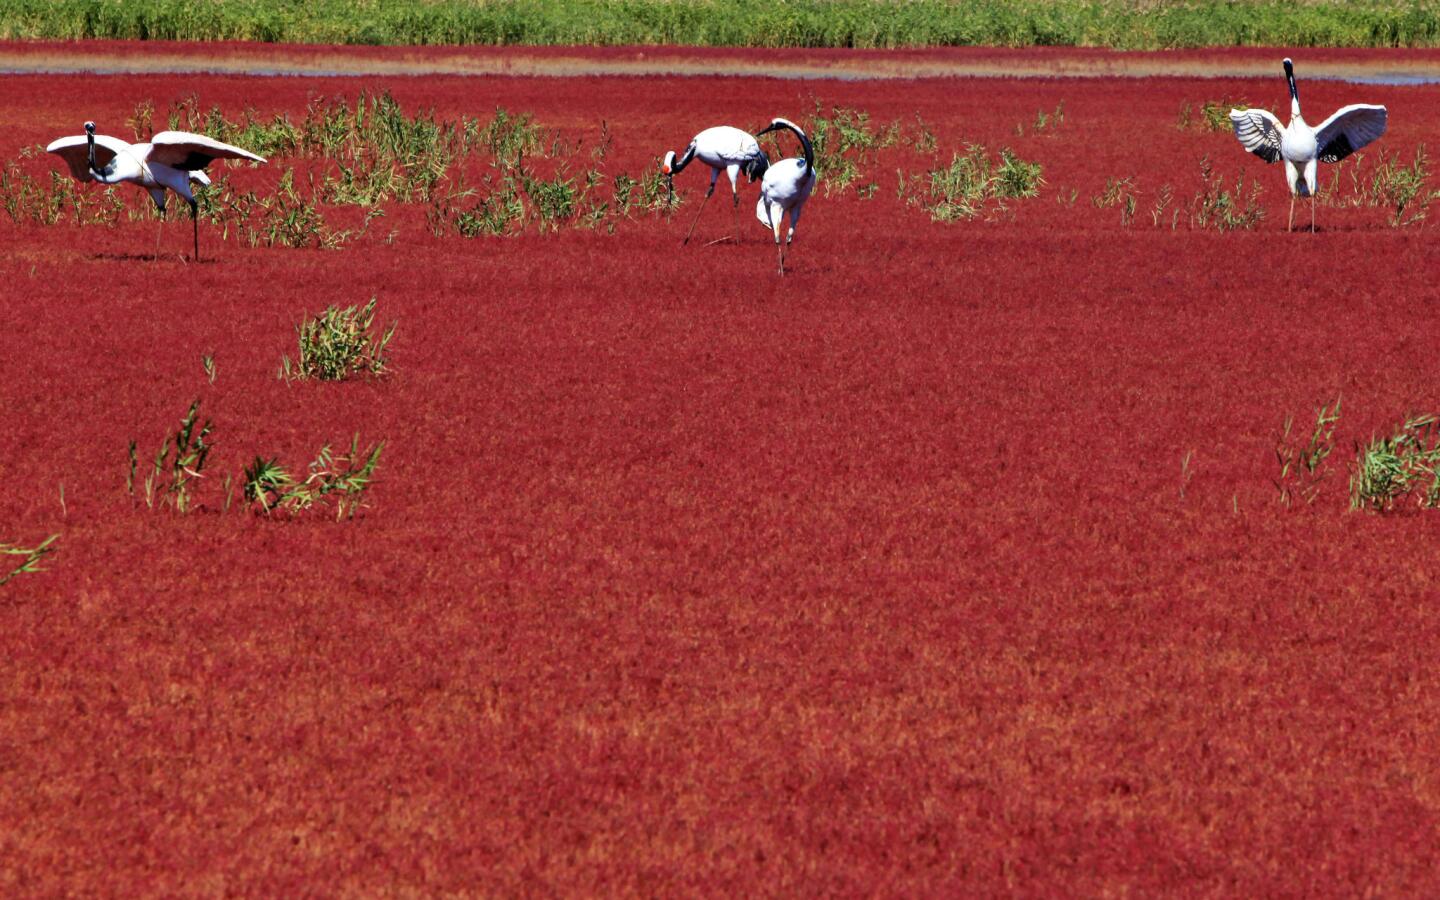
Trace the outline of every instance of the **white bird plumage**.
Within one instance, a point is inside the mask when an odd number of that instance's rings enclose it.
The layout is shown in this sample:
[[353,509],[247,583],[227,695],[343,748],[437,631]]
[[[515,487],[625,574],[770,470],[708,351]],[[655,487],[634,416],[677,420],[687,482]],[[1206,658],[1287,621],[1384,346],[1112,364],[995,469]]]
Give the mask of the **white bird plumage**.
[[95,134],[93,122],[86,122],[86,135],[62,137],[47,145],[46,150],[64,160],[73,176],[80,181],[95,181],[106,184],[133,183],[148,191],[163,219],[166,211],[166,190],[174,192],[189,204],[194,222],[194,251],[198,260],[198,210],[191,184],[209,185],[211,181],[203,170],[216,159],[242,159],[263,163],[265,159],[249,151],[197,134],[179,131],[164,131],[153,136],[149,142],[133,144],[112,136]]
[[1312,130],[1301,115],[1292,61],[1286,57],[1283,64],[1291,96],[1291,122],[1282,126],[1276,116],[1264,109],[1231,110],[1229,115],[1237,138],[1245,149],[1268,162],[1283,160],[1291,195],[1290,218],[1287,229],[1293,228],[1294,201],[1297,195],[1311,198],[1312,233],[1315,227],[1314,197],[1317,187],[1317,162],[1337,162],[1382,136],[1387,128],[1388,112],[1383,105],[1353,104],[1343,107]]
[[739,238],[739,216],[738,176],[743,172],[750,183],[762,177],[769,166],[768,158],[761,149],[755,136],[733,126],[715,126],[704,130],[695,136],[683,152],[667,151],[662,164],[662,172],[673,195],[673,177],[685,169],[693,160],[698,159],[711,169],[710,183],[700,207],[682,243],[688,243],[700,215],[715,189],[721,170],[725,171],[731,184],[733,205],[736,212],[737,242]]
[[[792,241],[805,204],[814,189],[818,177],[815,171],[813,146],[803,130],[787,119],[777,117],[759,135],[779,130],[789,130],[797,137],[801,145],[803,157],[784,159],[769,167],[762,180],[761,195],[757,202],[756,215],[761,223],[772,229],[778,250],[779,273],[783,276],[786,249]],[[782,241],[782,230],[787,212],[789,216],[789,226]]]

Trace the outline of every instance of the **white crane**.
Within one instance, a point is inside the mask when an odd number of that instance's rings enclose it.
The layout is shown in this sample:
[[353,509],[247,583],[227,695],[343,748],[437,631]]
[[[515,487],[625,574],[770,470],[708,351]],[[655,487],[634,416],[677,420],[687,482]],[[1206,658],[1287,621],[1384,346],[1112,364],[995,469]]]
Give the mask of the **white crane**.
[[[246,150],[189,132],[165,131],[154,135],[148,143],[131,144],[118,138],[96,134],[94,122],[85,122],[85,136],[63,137],[51,143],[45,150],[61,157],[67,164],[73,176],[83,182],[93,180],[104,184],[133,183],[147,190],[161,214],[162,234],[166,210],[167,188],[189,203],[194,225],[194,254],[198,261],[198,208],[190,184],[208,185],[212,182],[203,170],[216,159],[244,159],[265,163],[265,159]],[[160,237],[157,233],[157,259]]]
[[710,185],[682,244],[688,243],[700,215],[715,189],[721,169],[727,173],[732,189],[733,204],[735,212],[737,243],[740,238],[739,214],[738,175],[743,172],[750,183],[762,177],[769,166],[769,159],[761,150],[755,137],[740,129],[729,126],[716,126],[704,130],[695,136],[681,155],[669,150],[665,155],[662,168],[670,192],[673,198],[673,177],[697,158],[711,168]]
[[[782,160],[769,167],[762,180],[761,193],[756,210],[758,220],[773,230],[779,256],[779,273],[784,276],[785,249],[792,240],[805,203],[814,189],[818,177],[815,171],[813,147],[803,130],[787,119],[775,118],[759,135],[783,129],[791,131],[799,139],[804,158],[790,158]],[[781,235],[784,216],[789,213],[789,228],[782,243]]]
[[1291,122],[1283,127],[1274,115],[1263,109],[1231,110],[1229,114],[1236,136],[1246,150],[1269,162],[1283,159],[1291,197],[1290,215],[1287,230],[1292,229],[1295,198],[1297,194],[1311,198],[1312,234],[1315,229],[1314,197],[1317,186],[1317,162],[1337,162],[1382,136],[1387,128],[1387,109],[1382,105],[1354,104],[1343,107],[1313,130],[1302,118],[1291,58],[1285,58],[1283,64],[1291,97]]

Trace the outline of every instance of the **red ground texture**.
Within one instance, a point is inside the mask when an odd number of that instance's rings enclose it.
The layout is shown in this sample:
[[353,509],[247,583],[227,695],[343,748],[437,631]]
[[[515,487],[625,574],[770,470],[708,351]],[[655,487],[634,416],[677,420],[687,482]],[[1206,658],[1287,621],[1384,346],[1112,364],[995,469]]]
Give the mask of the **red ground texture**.
[[[1392,230],[1375,210],[1320,209],[1320,232],[1286,234],[1284,179],[1222,133],[1176,127],[1179,108],[1224,96],[1281,104],[1279,67],[1264,81],[1045,79],[858,82],[737,79],[6,77],[0,98],[6,158],[97,119],[114,134],[140,99],[300,113],[308,99],[386,88],[408,107],[479,116],[502,104],[576,137],[610,126],[615,156],[638,171],[706,125],[808,116],[818,101],[931,124],[943,147],[1006,145],[1046,166],[1043,194],[988,219],[943,225],[895,199],[893,172],[874,200],[816,194],[782,280],[746,191],[746,243],[706,246],[730,221],[709,209],[691,246],[679,246],[687,213],[641,217],[610,234],[575,230],[505,239],[435,238],[402,209],[381,222],[396,235],[334,250],[250,249],[206,227],[204,263],[149,259],[154,225],[19,227],[0,219],[0,541],[61,536],[47,568],[0,587],[0,893],[15,894],[629,894],[1422,895],[1440,892],[1439,513],[1348,513],[1344,473],[1355,441],[1415,410],[1436,410],[1436,246],[1430,226]],[[127,441],[152,449],[196,396],[217,426],[212,472],[236,471],[258,452],[302,465],[323,442],[387,441],[370,505],[351,522],[221,512],[214,482],[191,515],[135,507],[123,489]],[[398,326],[390,379],[332,385],[277,380],[300,316],[373,296]],[[1259,177],[1270,216],[1254,233],[1152,228],[1145,209],[1162,182],[1193,194],[1204,155],[1224,174]],[[1287,413],[1306,431],[1317,404],[1344,398],[1332,475],[1313,507],[1278,504],[1273,439]],[[1440,88],[1301,83],[1313,121],[1348,101],[1390,105],[1389,150],[1440,145]],[[1136,226],[1088,199],[1126,175],[1143,191]],[[1035,135],[1027,123],[1064,101],[1064,125]],[[253,190],[274,185],[274,165],[237,175]],[[188,222],[167,233],[170,250],[188,246]],[[703,176],[678,179],[693,205]]]

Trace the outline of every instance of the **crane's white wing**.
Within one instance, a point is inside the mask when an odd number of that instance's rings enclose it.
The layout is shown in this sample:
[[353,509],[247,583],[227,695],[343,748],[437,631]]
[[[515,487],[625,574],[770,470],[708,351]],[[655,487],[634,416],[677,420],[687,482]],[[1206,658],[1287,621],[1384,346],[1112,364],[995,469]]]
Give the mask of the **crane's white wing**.
[[1236,110],[1232,109],[1229,114],[1236,137],[1247,151],[1256,155],[1268,162],[1274,162],[1280,159],[1283,128],[1277,118],[1267,110],[1259,109]]
[[265,159],[244,149],[200,135],[181,131],[163,131],[151,138],[151,148],[147,159],[161,164],[184,170],[201,170],[216,159],[245,159],[265,163]]
[[[65,137],[55,140],[46,147],[46,151],[61,157],[66,163],[74,177],[82,182],[90,180],[88,137],[84,135]],[[110,136],[96,134],[95,139],[95,161],[97,168],[103,169],[118,155],[125,154],[133,156],[133,146],[127,142]]]
[[1325,162],[1337,162],[1383,135],[1387,127],[1388,115],[1386,107],[1366,104],[1354,104],[1343,107],[1322,123],[1316,131],[1319,159]]

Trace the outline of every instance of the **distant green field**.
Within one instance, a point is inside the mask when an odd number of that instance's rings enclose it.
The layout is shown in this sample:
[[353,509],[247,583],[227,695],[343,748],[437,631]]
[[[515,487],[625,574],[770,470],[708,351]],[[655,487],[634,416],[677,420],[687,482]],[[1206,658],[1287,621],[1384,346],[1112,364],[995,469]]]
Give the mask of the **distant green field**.
[[671,44],[704,46],[889,48],[924,46],[1094,46],[1141,49],[1247,45],[1365,47],[1440,47],[1440,0],[1085,0],[695,0],[354,0],[0,0],[0,38],[102,38],[406,45],[465,44],[510,45],[604,45]]

